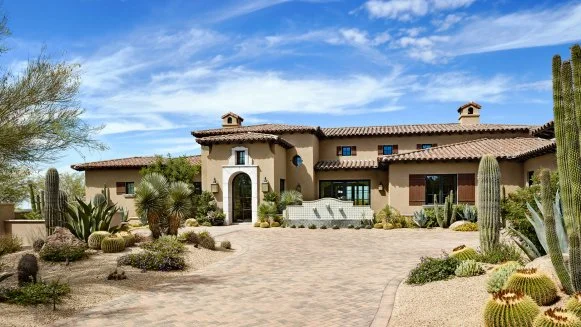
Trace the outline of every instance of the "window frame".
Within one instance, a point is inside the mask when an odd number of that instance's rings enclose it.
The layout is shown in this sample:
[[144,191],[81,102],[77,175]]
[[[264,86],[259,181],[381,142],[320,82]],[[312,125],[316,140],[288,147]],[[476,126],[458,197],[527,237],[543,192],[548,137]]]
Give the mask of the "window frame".
[[433,144],[421,144],[421,150],[425,150],[429,149],[433,147]]
[[[341,156],[352,156],[352,146],[341,146]],[[348,154],[345,153],[349,152],[348,153]]]
[[125,193],[123,194],[134,195],[135,195],[135,183],[133,182],[125,182]]
[[301,156],[297,154],[298,155],[293,156],[292,160],[291,158],[291,163],[297,168],[303,165],[303,160]]
[[[390,155],[394,154],[394,145],[382,145],[382,151],[383,155]],[[389,152],[390,153],[386,153],[386,148],[390,149]]]
[[246,150],[235,150],[235,165],[240,166],[246,165]]
[[286,179],[280,178],[279,183],[279,193],[281,193],[285,191],[286,189]]
[[[345,201],[352,201],[354,206],[371,206],[371,179],[360,179],[358,180],[319,180],[319,199],[326,197],[334,198]],[[350,199],[343,199],[337,196],[336,192],[339,186],[342,186],[344,191],[347,191],[348,187],[350,187]],[[323,196],[324,189],[323,184],[325,183],[331,183],[332,190],[333,196]],[[367,191],[365,194],[365,187],[367,187]],[[359,190],[360,187],[364,188],[361,190]],[[360,200],[363,203],[359,203]]]
[[446,187],[446,183],[443,177],[452,177],[454,181],[453,185],[454,197],[454,204],[458,204],[458,174],[425,174],[425,191],[424,189],[425,196],[424,205],[429,206],[433,206],[433,195],[437,193],[430,192],[429,187],[429,178],[436,176],[440,178],[438,189],[438,203],[440,204],[444,203],[445,198],[449,195],[450,191],[446,192],[445,187]]

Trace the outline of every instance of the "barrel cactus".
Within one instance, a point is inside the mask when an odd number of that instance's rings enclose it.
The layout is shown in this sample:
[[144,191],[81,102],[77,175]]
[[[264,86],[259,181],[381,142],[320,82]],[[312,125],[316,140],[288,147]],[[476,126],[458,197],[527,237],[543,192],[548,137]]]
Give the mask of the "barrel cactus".
[[486,287],[488,293],[493,293],[497,292],[501,290],[505,284],[508,278],[518,269],[522,268],[521,264],[515,261],[509,261],[495,268],[488,279]]
[[136,239],[134,235],[129,232],[120,232],[118,235],[122,237],[125,241],[125,246],[128,247],[134,246],[136,242]]
[[101,247],[104,253],[115,253],[123,251],[125,248],[125,240],[123,237],[117,236],[108,236],[110,237],[106,237],[102,240]]
[[107,203],[107,199],[104,194],[100,193],[98,193],[94,195],[92,202],[94,206],[100,206],[106,203]]
[[102,241],[107,237],[111,236],[110,232],[104,231],[96,231],[91,234],[88,238],[87,243],[89,248],[97,250],[100,250]]
[[502,290],[492,295],[490,300],[486,304],[484,310],[484,325],[487,327],[532,327],[534,318],[539,314],[540,310],[539,306],[527,295],[521,292],[509,290]]
[[550,308],[537,316],[533,322],[533,327],[581,327],[581,320],[571,312],[564,309],[558,308]]
[[462,261],[463,260],[473,260],[477,257],[477,253],[473,248],[467,247],[464,244],[453,249],[452,254],[451,252],[450,256]]
[[261,227],[259,228],[269,228],[270,226],[271,225],[267,222],[261,222],[259,226]]
[[573,313],[578,317],[581,318],[581,292],[576,292],[576,293],[572,295],[566,303],[566,309]]
[[199,225],[198,221],[197,220],[193,218],[190,218],[185,221],[185,226],[188,227],[198,227]]
[[455,275],[459,277],[467,277],[481,275],[485,273],[484,269],[480,263],[475,261],[476,260],[464,260],[459,264],[455,271]]
[[486,252],[497,246],[499,242],[501,222],[500,199],[500,182],[501,178],[499,165],[494,156],[483,156],[480,162],[478,172],[478,206],[480,242],[482,250]]
[[554,303],[558,298],[557,294],[558,290],[556,284],[545,274],[539,272],[534,267],[529,269],[519,269],[508,278],[504,287],[506,289],[523,292],[531,297],[537,304],[544,306]]

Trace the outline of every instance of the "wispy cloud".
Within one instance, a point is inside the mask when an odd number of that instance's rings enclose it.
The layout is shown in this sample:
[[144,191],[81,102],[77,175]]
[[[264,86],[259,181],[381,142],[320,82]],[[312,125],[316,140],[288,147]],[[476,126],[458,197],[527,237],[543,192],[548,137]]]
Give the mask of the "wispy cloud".
[[437,75],[428,75],[425,83],[421,85],[417,85],[417,90],[422,94],[421,97],[425,100],[443,102],[459,102],[476,101],[499,102],[505,99],[505,95],[511,90],[511,80],[508,76],[498,75],[488,79],[480,78],[464,72],[451,72]]
[[377,0],[369,0],[361,7],[367,11],[370,17],[375,18],[381,18],[394,19],[402,21],[408,21],[416,17],[424,16],[429,13],[460,8],[469,6],[476,0],[391,0],[387,1]]

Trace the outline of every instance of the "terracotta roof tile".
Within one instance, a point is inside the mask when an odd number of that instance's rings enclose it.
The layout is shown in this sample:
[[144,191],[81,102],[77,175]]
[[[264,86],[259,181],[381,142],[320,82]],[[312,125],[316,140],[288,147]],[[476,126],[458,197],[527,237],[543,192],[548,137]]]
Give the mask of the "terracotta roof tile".
[[538,138],[517,138],[495,139],[488,139],[487,138],[439,146],[424,150],[420,150],[404,153],[379,157],[380,162],[385,163],[407,161],[433,161],[456,160],[478,160],[485,155],[495,155],[498,159],[515,160],[523,160],[547,153],[551,153],[555,151],[556,147],[554,142],[549,140]]
[[471,101],[459,107],[457,111],[460,113],[463,109],[471,106],[475,108],[480,109],[482,108],[480,104],[476,103],[476,102]]
[[251,132],[246,133],[230,134],[210,136],[195,139],[197,140],[195,141],[202,145],[219,144],[227,144],[247,142],[251,143],[260,142],[267,142],[271,143],[278,144],[287,149],[291,148],[294,146],[284,139],[277,135]]
[[315,170],[332,170],[355,169],[373,169],[378,167],[377,160],[323,160],[315,163]]
[[258,125],[244,126],[232,128],[221,128],[211,129],[192,131],[191,134],[196,137],[202,137],[216,135],[243,133],[249,132],[273,134],[296,133],[303,133],[320,134],[320,128],[311,126],[299,125],[275,124],[262,124]]
[[[140,168],[145,167],[154,163],[156,158],[155,156],[143,156],[139,157],[122,158],[100,161],[90,162],[78,164],[71,165],[71,168],[80,171],[96,169],[112,169],[135,168]],[[192,164],[201,164],[201,158],[199,154],[194,156],[189,156],[187,157]]]
[[235,113],[231,112],[229,112],[221,116],[222,120],[223,119],[227,117],[227,116],[231,116],[237,118],[241,123],[244,119],[243,118]]
[[554,125],[554,121],[552,120],[548,122],[541,126],[539,126],[533,129],[531,129],[531,135],[538,137],[544,138],[551,139],[555,137]]

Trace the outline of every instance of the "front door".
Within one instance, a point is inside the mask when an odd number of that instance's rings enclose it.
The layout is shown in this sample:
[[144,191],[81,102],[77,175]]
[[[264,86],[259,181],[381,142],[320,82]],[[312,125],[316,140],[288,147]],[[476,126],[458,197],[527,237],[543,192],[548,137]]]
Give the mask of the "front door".
[[251,203],[252,197],[252,189],[251,180],[249,176],[245,173],[240,173],[234,177],[232,182],[233,222],[238,222],[251,221],[252,217],[252,207]]

